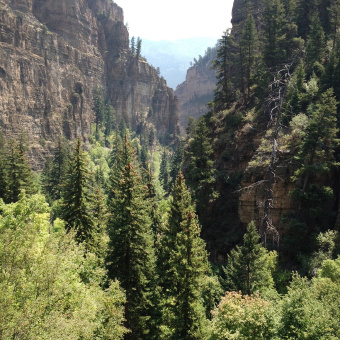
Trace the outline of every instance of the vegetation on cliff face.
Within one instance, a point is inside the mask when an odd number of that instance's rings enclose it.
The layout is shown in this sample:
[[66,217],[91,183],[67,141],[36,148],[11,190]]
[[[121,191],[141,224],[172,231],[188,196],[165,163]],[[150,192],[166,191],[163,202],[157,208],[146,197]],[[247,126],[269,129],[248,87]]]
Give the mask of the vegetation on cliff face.
[[[169,135],[162,136],[162,144],[151,120],[163,105],[163,85],[159,83],[151,107],[134,111],[141,115],[137,126],[114,114],[113,101],[107,101],[100,87],[89,93],[80,84],[71,98],[79,109],[87,99],[93,102],[93,133],[70,142],[58,139],[41,175],[32,171],[26,158],[28,144],[23,133],[18,144],[8,137],[0,139],[0,338],[66,339],[167,339],[180,340],[249,339],[340,339],[339,322],[340,291],[339,192],[338,168],[339,148],[338,102],[340,95],[337,75],[340,67],[338,25],[339,2],[283,0],[240,1],[235,1],[234,28],[223,35],[216,59],[217,83],[214,101],[209,104],[209,112],[197,121],[190,119],[185,140],[179,141]],[[145,64],[135,56],[131,68]],[[176,106],[172,106],[170,119],[176,119]],[[104,22],[109,16],[103,12],[99,18]],[[96,0],[87,2],[94,11]]]

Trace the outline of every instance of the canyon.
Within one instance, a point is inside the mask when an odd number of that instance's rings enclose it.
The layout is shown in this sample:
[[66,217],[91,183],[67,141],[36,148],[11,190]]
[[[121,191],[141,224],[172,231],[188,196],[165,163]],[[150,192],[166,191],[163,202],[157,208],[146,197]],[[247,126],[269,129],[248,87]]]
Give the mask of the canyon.
[[[158,135],[166,142],[173,140],[179,132],[179,104],[173,92],[159,76],[156,69],[130,52],[128,30],[124,23],[123,10],[113,2],[106,0],[61,0],[57,2],[50,0],[1,0],[0,5],[0,130],[6,139],[15,138],[24,133],[30,144],[28,153],[33,169],[41,169],[45,157],[53,147],[54,142],[59,135],[65,135],[70,141],[81,135],[85,142],[91,132],[91,125],[94,121],[93,102],[93,88],[100,87],[114,108],[117,122],[123,120],[134,130],[141,124],[153,125]],[[151,110],[154,114],[148,115]]]

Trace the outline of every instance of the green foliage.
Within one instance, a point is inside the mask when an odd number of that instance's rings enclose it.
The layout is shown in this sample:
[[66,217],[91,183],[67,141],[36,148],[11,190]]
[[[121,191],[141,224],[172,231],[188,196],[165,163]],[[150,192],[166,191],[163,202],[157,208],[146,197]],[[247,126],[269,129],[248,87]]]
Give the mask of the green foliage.
[[184,159],[184,142],[180,141],[171,160],[170,171],[170,183],[169,188],[171,188],[174,184],[177,178],[180,171],[181,171]]
[[21,191],[24,190],[29,194],[33,194],[38,192],[38,188],[34,181],[33,173],[26,159],[25,153],[25,149],[20,140],[18,144],[14,140],[10,140],[5,147],[2,157],[3,162],[1,168],[2,166],[2,180],[4,187],[2,188],[4,201],[8,203],[17,201]]
[[286,57],[281,49],[282,43],[286,38],[283,31],[285,26],[284,8],[282,2],[279,0],[264,0],[263,21],[263,30],[264,38],[263,57],[264,61],[269,68],[277,66]]
[[[339,299],[340,285],[327,278],[314,279],[310,281],[295,274],[286,296],[283,297],[282,304],[282,309],[281,324],[279,329],[279,333],[282,339],[339,339],[340,336],[338,324],[339,316]],[[328,259],[325,266],[327,266]]]
[[92,190],[93,177],[88,168],[89,159],[88,158],[88,154],[82,150],[82,143],[80,137],[79,137],[74,148],[73,152],[70,156],[70,163],[66,173],[62,189],[62,204],[61,217],[66,221],[66,231],[74,230],[78,242],[85,242],[88,250],[96,250],[91,248],[91,244],[95,235],[93,212],[92,213],[94,200]]
[[252,14],[248,14],[248,17],[244,24],[244,27],[241,33],[241,37],[239,43],[239,56],[241,76],[240,78],[241,82],[241,92],[244,93],[245,102],[248,102],[250,97],[250,89],[256,69],[256,64],[258,57],[258,40],[257,31],[255,26],[255,22]]
[[218,110],[222,109],[231,104],[233,96],[232,80],[231,65],[232,67],[234,41],[229,29],[223,35],[219,41],[216,60],[213,62],[212,66],[216,73],[217,82],[216,87],[214,101],[215,108]]
[[120,288],[118,282],[111,282],[108,289],[104,290],[100,287],[105,280],[105,271],[98,266],[98,261],[94,255],[84,253],[84,249],[73,240],[73,233],[64,233],[62,221],[56,220],[53,226],[49,224],[49,209],[42,196],[38,195],[28,197],[21,195],[18,202],[6,205],[0,202],[0,271],[0,333],[2,338],[7,339],[13,338],[42,339],[122,339],[127,330],[123,326],[124,317],[123,313],[124,293]]
[[198,211],[209,202],[214,200],[216,197],[216,191],[214,190],[215,178],[214,162],[212,158],[213,154],[213,150],[209,136],[209,130],[204,119],[200,119],[195,127],[195,131],[188,145],[187,155],[189,162],[186,171],[188,185],[192,190],[197,206]]
[[161,184],[166,192],[169,190],[169,174],[168,157],[167,153],[164,148],[162,155],[160,167],[159,180]]
[[161,240],[162,244],[160,258],[160,264],[162,276],[161,281],[164,302],[163,313],[164,331],[167,339],[205,339],[207,336],[207,323],[203,303],[201,287],[202,281],[209,272],[207,255],[204,242],[200,237],[200,229],[191,200],[190,193],[186,186],[182,173],[180,173],[172,190],[172,197],[167,227],[164,230]]
[[213,316],[212,325],[212,335],[211,340],[237,339],[241,340],[271,339],[275,339],[276,328],[278,321],[278,314],[274,301],[270,302],[262,299],[257,295],[245,295],[235,292],[227,292],[216,309],[212,312]]
[[308,39],[306,47],[305,64],[306,62],[307,69],[311,69],[315,62],[320,61],[323,55],[325,46],[325,35],[319,18],[316,14],[316,16],[312,18],[311,29]]
[[152,308],[156,292],[155,287],[155,261],[153,245],[153,237],[149,212],[149,202],[146,198],[147,193],[136,165],[135,149],[125,135],[123,143],[112,166],[110,190],[108,231],[110,240],[107,259],[110,278],[117,278],[126,292],[126,306],[125,310],[126,326],[132,331],[130,339],[139,339],[152,338],[152,332],[156,332],[156,319],[151,317],[156,308]]
[[226,277],[226,285],[229,290],[240,290],[243,294],[266,293],[266,291],[273,289],[274,283],[272,273],[275,269],[277,256],[276,252],[268,252],[262,245],[260,241],[260,236],[257,231],[254,222],[251,222],[244,237],[243,245],[233,249],[228,257],[228,264],[224,269]]
[[310,268],[310,275],[316,275],[318,269],[323,265],[324,261],[333,259],[333,256],[335,252],[337,238],[339,237],[337,231],[329,230],[324,233],[320,233],[317,238],[317,245],[318,249],[313,254],[311,259]]
[[49,203],[50,203],[61,198],[62,185],[61,185],[65,177],[66,171],[69,164],[69,156],[70,152],[69,147],[67,142],[64,138],[60,137],[57,140],[53,154],[53,158],[47,158],[42,174],[41,179],[43,191],[46,196]]
[[[334,152],[338,143],[337,138],[337,102],[333,95],[333,90],[329,89],[321,95],[321,98],[315,104],[311,103],[308,110],[310,116],[295,159],[298,165],[293,177],[296,186],[290,193],[291,197],[297,204],[294,212],[290,217],[290,223],[291,229],[286,238],[290,245],[289,247],[293,246],[294,251],[300,250],[305,253],[310,251],[313,245],[312,239],[314,234],[329,228],[332,215],[329,213],[325,215],[326,208],[329,203],[333,193],[332,189],[325,185],[320,184],[320,178],[324,177],[329,173],[334,160]],[[305,241],[307,237],[310,242],[300,242],[304,239]],[[294,245],[290,243],[293,241]]]
[[95,114],[96,131],[95,135],[97,140],[99,139],[99,130],[103,122],[104,118],[104,102],[103,91],[101,87],[97,86],[93,88],[93,110]]

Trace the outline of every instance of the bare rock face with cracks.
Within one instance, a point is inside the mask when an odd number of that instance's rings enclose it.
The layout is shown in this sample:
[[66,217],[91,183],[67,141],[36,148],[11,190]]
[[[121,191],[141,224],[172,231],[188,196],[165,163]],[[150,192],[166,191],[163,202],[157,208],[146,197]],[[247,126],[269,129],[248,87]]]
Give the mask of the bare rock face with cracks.
[[[0,129],[5,138],[15,138],[23,132],[29,141],[30,147],[30,161],[35,169],[41,168],[45,154],[52,146],[57,136],[62,134],[71,140],[81,135],[85,141],[91,130],[91,124],[94,120],[93,103],[93,88],[100,86],[115,109],[117,123],[124,117],[132,130],[142,123],[153,124],[158,135],[170,139],[179,134],[179,105],[172,89],[168,88],[165,81],[159,77],[156,69],[141,59],[137,59],[130,51],[128,30],[124,23],[123,10],[116,3],[106,0],[1,0],[0,5]],[[151,110],[153,115],[147,115]]]

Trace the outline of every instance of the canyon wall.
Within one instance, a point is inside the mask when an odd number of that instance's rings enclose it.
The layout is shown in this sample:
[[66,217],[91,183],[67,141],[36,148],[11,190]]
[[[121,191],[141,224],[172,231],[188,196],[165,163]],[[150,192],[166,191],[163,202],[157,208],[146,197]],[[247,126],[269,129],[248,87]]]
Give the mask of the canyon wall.
[[189,117],[197,118],[208,112],[207,103],[213,99],[213,95],[216,84],[216,78],[214,70],[211,69],[211,60],[206,61],[208,62],[192,66],[188,69],[185,82],[177,86],[175,93],[179,100],[181,113],[180,122],[181,128],[185,130]]
[[[29,142],[30,150],[30,159],[34,168],[41,168],[45,156],[51,148],[56,137],[63,133],[70,141],[81,135],[85,141],[91,130],[91,124],[94,120],[92,94],[94,87],[100,86],[115,108],[117,123],[123,118],[131,128],[135,129],[141,121],[147,121],[155,126],[158,135],[170,139],[178,134],[179,104],[173,92],[158,76],[156,69],[132,54],[129,48],[129,38],[128,31],[124,23],[123,11],[118,5],[108,0],[0,0],[0,129],[5,138],[17,138],[21,134],[25,134]],[[151,107],[153,112],[152,116],[146,116]]]

